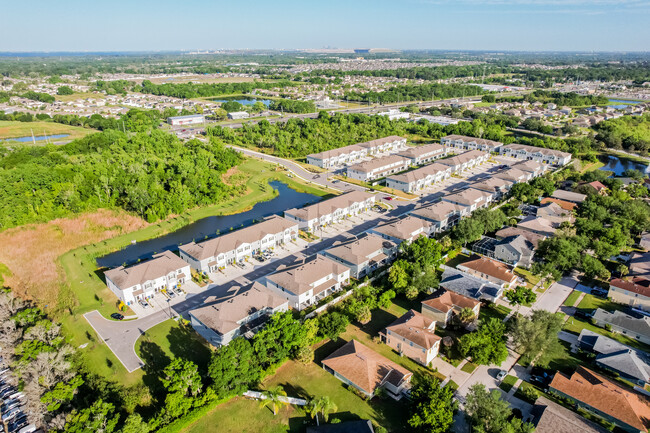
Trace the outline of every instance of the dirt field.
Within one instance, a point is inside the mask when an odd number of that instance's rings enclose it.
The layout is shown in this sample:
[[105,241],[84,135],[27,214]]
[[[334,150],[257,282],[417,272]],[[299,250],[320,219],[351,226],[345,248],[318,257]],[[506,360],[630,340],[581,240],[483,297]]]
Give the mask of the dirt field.
[[46,304],[55,305],[59,289],[65,278],[62,271],[57,267],[57,258],[67,251],[145,227],[147,223],[138,218],[123,212],[100,210],[95,212],[82,215],[77,217],[54,220],[43,224],[33,224],[12,229],[0,233],[0,262],[8,267],[12,275],[5,276],[5,284],[12,288],[19,296],[36,300],[41,305]]

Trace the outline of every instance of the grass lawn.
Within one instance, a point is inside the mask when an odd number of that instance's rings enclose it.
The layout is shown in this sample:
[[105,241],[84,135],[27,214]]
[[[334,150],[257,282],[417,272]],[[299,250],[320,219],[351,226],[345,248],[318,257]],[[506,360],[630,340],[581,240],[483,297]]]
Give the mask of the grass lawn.
[[523,277],[526,281],[526,287],[530,288],[532,289],[535,285],[539,283],[540,279],[540,277],[534,275],[529,271],[525,269],[518,267],[514,268],[514,273],[518,276]]
[[580,335],[581,329],[587,329],[605,336],[609,337],[622,343],[647,352],[650,351],[650,346],[646,345],[645,344],[621,334],[610,332],[603,328],[591,324],[591,323],[578,319],[574,317],[570,317],[562,328],[565,331]]
[[460,253],[453,257],[454,258],[448,260],[445,264],[447,266],[454,268],[458,265],[463,263],[469,260],[469,256],[465,254]]
[[516,376],[508,375],[502,380],[502,381],[499,385],[499,386],[503,391],[508,392],[510,391],[513,386],[514,386],[518,379]]
[[479,312],[479,319],[484,321],[490,318],[495,318],[501,321],[503,321],[508,314],[512,311],[510,308],[501,305],[493,304],[488,305],[490,306],[482,307]]
[[107,96],[105,94],[97,92],[98,93],[92,92],[81,92],[77,93],[74,93],[70,95],[54,95],[57,101],[67,102],[74,101],[80,99],[103,99]]
[[182,215],[150,225],[143,229],[72,250],[62,255],[58,260],[66,279],[58,292],[59,304],[56,309],[57,317],[62,323],[65,334],[73,346],[77,347],[86,343],[91,343],[85,350],[84,360],[88,368],[93,372],[125,385],[137,382],[142,377],[142,372],[127,373],[121,364],[105,345],[97,343],[98,337],[83,317],[83,313],[97,309],[101,313],[106,316],[116,311],[116,298],[103,282],[95,258],[120,249],[130,244],[132,240],[141,241],[163,235],[207,216],[232,214],[248,210],[257,202],[272,199],[276,193],[267,183],[271,180],[279,180],[298,190],[323,196],[329,194],[326,190],[302,183],[298,178],[289,178],[285,171],[276,171],[275,166],[250,157],[236,169],[247,176],[246,184],[249,192],[245,197],[237,197],[223,203],[189,211]]
[[586,294],[578,305],[577,308],[586,310],[590,310],[600,308],[610,312],[618,310],[622,311],[626,311],[626,306],[612,302],[607,299],[601,298],[590,294]]
[[566,299],[563,304],[564,306],[573,307],[575,303],[579,297],[582,292],[575,290],[573,290]]
[[471,362],[467,362],[466,365],[465,363],[461,369],[461,371],[462,371],[470,374],[474,372],[474,370],[479,366]]
[[[35,136],[68,134],[70,136],[53,140],[54,143],[70,141],[98,131],[91,129],[80,127],[65,125],[57,123],[40,121],[30,122],[8,121],[0,121],[0,140],[29,136],[32,137],[32,131]],[[44,141],[36,141],[36,145],[44,145],[47,143]],[[22,143],[26,145],[33,145],[32,141]],[[10,144],[8,141],[6,144]]]
[[[522,382],[519,386],[517,390],[514,395],[515,397],[527,402],[533,404],[539,395],[540,391],[530,384],[526,382]],[[532,397],[534,392],[534,398]]]

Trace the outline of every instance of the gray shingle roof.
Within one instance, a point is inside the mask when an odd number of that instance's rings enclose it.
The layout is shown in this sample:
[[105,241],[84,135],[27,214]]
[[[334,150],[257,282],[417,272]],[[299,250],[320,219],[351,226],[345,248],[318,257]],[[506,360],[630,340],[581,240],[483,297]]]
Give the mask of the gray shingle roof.
[[447,290],[455,292],[467,297],[475,299],[481,299],[485,297],[496,298],[501,295],[501,288],[495,284],[487,283],[483,280],[472,276],[456,269],[446,267],[442,275],[440,286]]

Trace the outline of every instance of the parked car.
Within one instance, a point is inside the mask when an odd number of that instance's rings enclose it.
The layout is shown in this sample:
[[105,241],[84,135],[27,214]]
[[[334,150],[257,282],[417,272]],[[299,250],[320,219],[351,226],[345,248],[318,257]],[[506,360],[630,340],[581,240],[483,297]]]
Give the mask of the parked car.
[[18,415],[22,413],[22,411],[19,407],[15,407],[4,414],[2,416],[2,422],[8,422],[14,418]]
[[36,432],[37,428],[35,424],[30,424],[28,425],[23,427],[17,432],[20,433],[32,433]]
[[13,400],[8,400],[4,402],[0,408],[0,412],[3,414],[15,408],[22,406],[23,402],[19,399],[11,399]]
[[498,381],[502,381],[506,376],[507,375],[507,371],[505,370],[500,370],[497,375],[496,378]]
[[173,298],[177,295],[176,294],[173,290],[169,289],[170,290],[166,290],[166,292],[169,298]]
[[22,428],[26,426],[27,426],[28,422],[27,417],[24,413],[21,413],[21,415],[17,417],[8,424],[8,429],[7,429],[9,433],[14,433],[18,431]]
[[577,309],[574,315],[574,317],[579,318],[577,319],[589,320],[593,317],[595,310],[585,310]]
[[144,308],[148,308],[149,306],[150,305],[146,302],[142,300],[137,301],[139,302],[140,306],[142,306]]
[[109,316],[112,318],[116,320],[123,320],[124,318],[125,317],[121,314],[117,313],[113,313]]
[[389,196],[384,196],[383,199],[385,200],[389,200],[387,201],[393,200],[393,197]]
[[592,289],[591,292],[591,294],[598,297],[605,298],[608,296],[608,292],[607,290],[599,289]]

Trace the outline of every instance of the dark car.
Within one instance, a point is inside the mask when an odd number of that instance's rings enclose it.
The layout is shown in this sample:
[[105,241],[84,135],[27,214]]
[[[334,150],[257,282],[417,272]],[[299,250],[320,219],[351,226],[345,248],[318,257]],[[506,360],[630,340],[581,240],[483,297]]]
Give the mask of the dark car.
[[591,294],[598,297],[605,298],[608,296],[608,291],[600,289],[592,289],[591,292]]
[[582,310],[578,309],[573,316],[579,319],[588,320],[592,318],[594,314],[594,310]]
[[112,315],[111,313],[111,318],[115,319],[116,320],[123,320],[124,316],[118,313],[113,313]]

